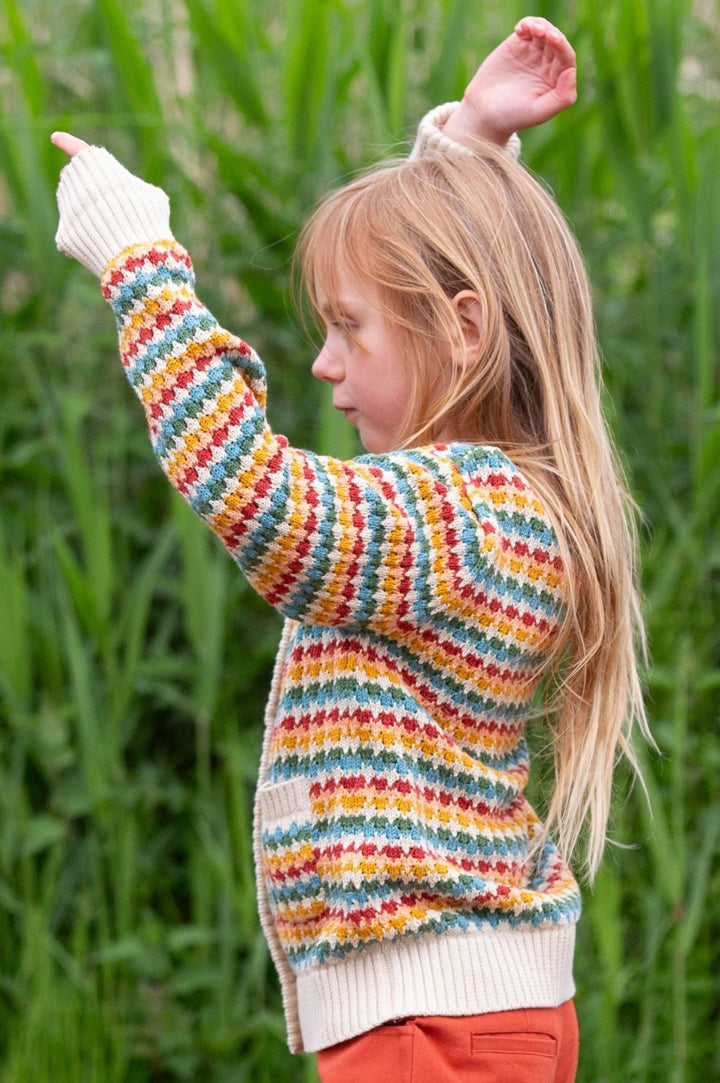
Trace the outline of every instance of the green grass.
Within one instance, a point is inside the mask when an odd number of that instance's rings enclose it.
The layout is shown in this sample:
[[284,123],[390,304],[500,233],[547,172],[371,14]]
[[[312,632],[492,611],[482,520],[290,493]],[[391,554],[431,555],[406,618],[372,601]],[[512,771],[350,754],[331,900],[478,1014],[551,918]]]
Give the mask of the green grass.
[[[276,980],[257,924],[249,826],[263,706],[279,624],[160,476],[118,362],[112,318],[91,277],[55,252],[54,186],[63,157],[49,146],[48,132],[63,126],[111,147],[128,165],[171,191],[174,231],[194,252],[201,294],[225,325],[243,331],[269,363],[271,422],[298,444],[352,455],[353,439],[308,377],[312,353],[286,300],[290,254],[301,219],[328,184],[405,141],[425,108],[458,95],[477,61],[525,12],[518,3],[472,5],[454,0],[201,0],[65,3],[61,22],[49,0],[3,0],[0,21],[0,486],[0,1035],[2,1083],[314,1080],[313,1058],[291,1058],[285,1049]],[[524,139],[524,160],[550,183],[583,244],[594,285],[612,421],[643,513],[643,571],[652,660],[647,679],[650,719],[663,756],[643,751],[652,806],[619,773],[613,832],[625,848],[611,847],[580,924],[576,971],[582,1039],[580,1083],[704,1083],[720,1073],[717,985],[720,912],[720,622],[720,408],[716,298],[720,285],[718,5],[656,0],[547,0],[536,9],[566,28],[578,50],[580,100],[570,113]]]

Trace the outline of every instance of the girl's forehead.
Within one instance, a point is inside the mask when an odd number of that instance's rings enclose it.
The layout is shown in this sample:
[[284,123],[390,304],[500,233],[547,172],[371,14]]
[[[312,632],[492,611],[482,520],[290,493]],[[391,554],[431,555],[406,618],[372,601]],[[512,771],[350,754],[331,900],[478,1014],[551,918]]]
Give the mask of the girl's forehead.
[[370,277],[362,277],[352,271],[345,264],[336,264],[331,268],[327,267],[323,269],[324,273],[317,269],[314,278],[314,292],[319,311],[346,308],[364,304],[374,308],[380,307],[378,288]]

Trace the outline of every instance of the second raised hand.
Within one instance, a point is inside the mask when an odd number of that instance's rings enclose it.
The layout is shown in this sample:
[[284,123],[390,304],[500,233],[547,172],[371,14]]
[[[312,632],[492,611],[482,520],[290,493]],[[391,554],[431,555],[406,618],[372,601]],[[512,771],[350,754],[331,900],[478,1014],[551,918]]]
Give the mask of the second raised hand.
[[444,130],[446,135],[455,141],[471,147],[480,139],[504,145],[512,133],[543,123],[574,103],[576,99],[576,65],[575,52],[564,34],[544,18],[528,16],[519,21],[512,34],[495,49],[480,66],[465,91],[462,103],[447,121]]

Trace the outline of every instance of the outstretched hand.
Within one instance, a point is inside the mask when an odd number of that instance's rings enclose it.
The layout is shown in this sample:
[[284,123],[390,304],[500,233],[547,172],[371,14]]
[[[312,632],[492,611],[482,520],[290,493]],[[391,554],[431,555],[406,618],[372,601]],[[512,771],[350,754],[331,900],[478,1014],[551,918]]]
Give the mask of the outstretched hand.
[[128,247],[172,241],[169,200],[165,192],[133,175],[104,148],[90,144],[66,132],[53,132],[51,142],[74,159],[61,170],[57,194],[60,217],[56,238],[57,247],[67,255],[77,260],[99,277],[115,257]]
[[574,51],[564,34],[546,19],[539,17],[525,17],[519,21],[511,35],[486,58],[467,87],[461,105],[448,120],[444,129],[445,134],[456,141],[470,146],[480,138],[503,146],[512,133],[543,123],[574,103],[576,99],[576,63]]

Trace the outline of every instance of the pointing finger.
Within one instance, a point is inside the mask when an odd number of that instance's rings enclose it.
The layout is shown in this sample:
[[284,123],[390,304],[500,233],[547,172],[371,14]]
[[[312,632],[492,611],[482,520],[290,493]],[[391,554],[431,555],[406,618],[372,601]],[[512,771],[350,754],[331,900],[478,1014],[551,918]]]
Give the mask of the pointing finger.
[[89,144],[83,140],[68,133],[59,131],[52,133],[51,138],[52,143],[72,157],[76,155],[81,150],[89,146]]

